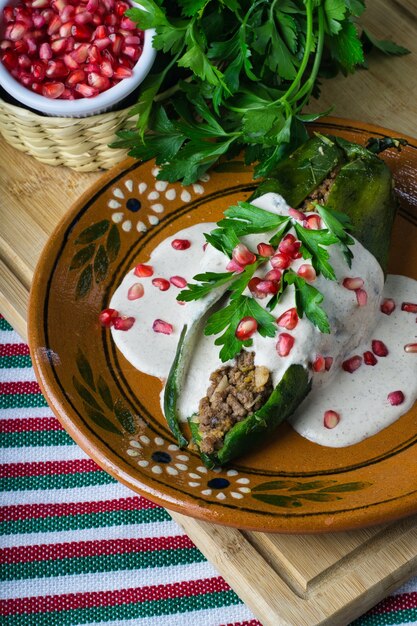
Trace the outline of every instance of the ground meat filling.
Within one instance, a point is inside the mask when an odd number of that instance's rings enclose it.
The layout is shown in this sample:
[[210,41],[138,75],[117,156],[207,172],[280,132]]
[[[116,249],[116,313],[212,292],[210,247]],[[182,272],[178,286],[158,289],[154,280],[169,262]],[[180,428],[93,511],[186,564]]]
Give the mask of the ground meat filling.
[[211,374],[210,379],[211,383],[206,396],[200,401],[198,419],[202,438],[200,446],[202,452],[209,454],[220,448],[226,433],[238,422],[257,411],[267,401],[273,390],[270,372],[265,366],[254,366],[254,352],[248,352],[243,350],[237,357],[234,365],[222,367]]
[[327,177],[323,180],[321,184],[317,186],[303,202],[299,207],[301,211],[314,211],[315,207],[313,203],[318,203],[322,205],[326,204],[331,188],[335,180],[340,168],[336,168],[331,171]]

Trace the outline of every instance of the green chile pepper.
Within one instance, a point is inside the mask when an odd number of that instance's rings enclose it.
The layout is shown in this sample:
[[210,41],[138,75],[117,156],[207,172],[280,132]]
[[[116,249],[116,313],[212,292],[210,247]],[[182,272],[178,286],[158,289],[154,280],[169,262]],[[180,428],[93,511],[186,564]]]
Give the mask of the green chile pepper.
[[[249,200],[269,192],[281,194],[291,206],[298,207],[333,171],[337,172],[326,202],[329,207],[348,214],[352,223],[352,235],[362,243],[377,259],[385,272],[392,225],[396,206],[394,198],[391,173],[385,163],[365,148],[335,137],[317,135],[306,142],[277,167],[273,177],[262,182]],[[263,407],[240,422],[236,423],[225,436],[222,447],[217,451],[209,455],[200,452],[202,460],[208,467],[220,466],[258,446],[282,422],[293,413],[311,389],[311,375],[302,365],[291,365],[282,378]],[[172,416],[176,414],[176,399],[179,393],[176,374],[187,333],[183,331],[174,363],[167,383],[166,394],[172,400],[167,418],[171,428],[181,445],[185,444],[177,421],[172,425]],[[191,416],[189,423],[194,443],[198,448],[201,437],[196,416]]]

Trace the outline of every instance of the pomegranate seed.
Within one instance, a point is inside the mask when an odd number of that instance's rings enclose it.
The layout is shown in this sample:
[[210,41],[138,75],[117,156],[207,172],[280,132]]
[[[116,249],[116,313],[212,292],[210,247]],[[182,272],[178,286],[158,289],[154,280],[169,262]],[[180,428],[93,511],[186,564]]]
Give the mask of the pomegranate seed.
[[282,253],[277,253],[279,254],[275,254],[271,259],[270,262],[273,268],[283,270],[288,268],[291,264],[291,258],[288,254]]
[[110,27],[116,27],[114,26],[118,25],[118,17],[115,15],[109,14],[105,16],[104,21],[104,22],[109,28],[110,30]]
[[248,282],[248,287],[254,297],[259,298],[265,298],[267,294],[258,290],[258,286],[262,281],[262,279],[258,277],[254,277]]
[[70,100],[74,100],[75,98],[73,90],[69,88],[66,88],[62,94],[61,97],[63,99]]
[[353,278],[349,277],[346,277],[343,281],[342,286],[349,290],[355,291],[363,287],[364,286],[364,282],[362,278],[358,277]]
[[135,46],[125,46],[125,44],[122,48],[122,54],[123,54],[134,61],[136,61],[140,54],[140,53],[139,49]]
[[370,351],[366,351],[365,353],[364,351],[363,357],[364,363],[367,365],[373,366],[377,364],[377,360],[373,353]]
[[325,370],[328,371],[331,369],[333,362],[333,357],[329,356],[325,357]]
[[305,217],[307,218],[303,221],[303,227],[308,229],[317,230],[321,229],[321,220],[318,214],[311,214]]
[[50,2],[50,0],[33,0],[32,5],[33,8],[44,8],[49,6]]
[[99,73],[99,65],[96,63],[89,63],[85,65],[83,69],[88,73],[92,72],[97,73]]
[[105,25],[101,25],[97,27],[94,34],[94,37],[100,39],[107,38],[108,34],[108,30],[106,26]]
[[138,45],[142,42],[141,41],[140,37],[132,35],[130,35],[125,37],[125,43],[131,45]]
[[118,15],[119,17],[123,17],[124,14],[129,7],[129,4],[125,2],[121,1],[117,2],[116,1],[115,11],[117,16]]
[[168,335],[172,334],[173,330],[173,326],[167,322],[160,319],[156,319],[153,323],[152,329],[153,327],[154,332]]
[[417,304],[408,302],[403,302],[401,305],[401,310],[406,312],[417,313]]
[[61,19],[64,24],[69,21],[74,17],[75,11],[74,7],[71,5],[67,5],[61,10],[59,15]]
[[115,69],[114,74],[114,78],[118,80],[123,80],[121,79],[129,78],[133,73],[131,69],[124,67],[119,66]]
[[172,276],[170,279],[171,284],[179,288],[185,288],[187,285],[187,280],[184,278],[180,276]]
[[60,54],[65,51],[67,50],[67,39],[65,38],[59,38],[51,43],[51,47],[52,51],[56,54]]
[[404,346],[404,351],[407,353],[417,353],[417,343],[409,343]]
[[324,427],[328,429],[332,429],[336,427],[340,421],[340,415],[336,412],[332,410],[329,410],[324,413],[324,417],[323,421]]
[[31,86],[32,91],[41,95],[43,95],[42,93],[43,89],[43,85],[41,83],[34,82]]
[[3,14],[4,22],[7,23],[14,21],[15,14],[14,11],[13,7],[9,6],[6,6],[3,10]]
[[97,88],[99,91],[103,91],[108,89],[110,86],[110,82],[108,78],[100,75],[100,74],[94,72],[90,72],[88,76],[88,84],[93,87]]
[[278,341],[276,345],[276,349],[279,355],[279,356],[283,357],[288,356],[293,346],[295,341],[294,337],[287,333],[279,333]]
[[185,250],[191,247],[191,243],[189,240],[185,239],[174,239],[171,243],[172,248],[176,250]]
[[255,262],[256,260],[256,255],[249,250],[244,244],[240,243],[233,249],[232,255],[232,259],[240,266],[244,267]]
[[48,35],[52,35],[57,32],[58,32],[61,26],[62,26],[62,22],[58,15],[54,15],[49,23],[48,30],[47,28],[47,33]]
[[265,276],[265,280],[280,281],[281,279],[282,274],[280,270],[276,269],[271,269],[273,270],[268,271]]
[[373,340],[372,343],[372,349],[373,353],[380,357],[386,357],[389,353],[388,349],[384,343],[380,340]]
[[140,298],[143,297],[144,293],[144,288],[142,284],[140,283],[135,283],[129,288],[127,296],[129,300],[135,300]]
[[381,312],[387,315],[391,315],[394,310],[395,310],[396,306],[395,301],[392,299],[387,298],[389,299],[384,299],[381,304],[380,307]]
[[261,280],[257,285],[257,290],[261,293],[267,295],[274,295],[278,292],[279,288],[279,282],[270,280]]
[[361,306],[366,306],[367,302],[367,292],[363,289],[356,289],[355,292],[358,306],[363,307]]
[[32,17],[35,28],[40,29],[45,26],[46,22],[46,21],[43,15],[39,14],[33,14],[33,17]]
[[71,29],[71,33],[74,37],[75,39],[83,41],[89,41],[92,35],[92,31],[87,25],[83,24],[74,24]]
[[239,273],[243,271],[244,269],[244,267],[243,267],[237,263],[233,259],[227,264],[226,268],[228,271],[233,272]]
[[82,82],[85,80],[86,76],[84,71],[80,69],[79,69],[72,71],[69,75],[66,81],[66,83],[69,87],[73,87],[78,83]]
[[306,215],[302,212],[298,210],[293,208],[289,208],[288,212],[290,216],[299,221],[302,221],[306,219]]
[[297,325],[299,320],[296,308],[290,308],[281,315],[276,321],[278,326],[286,328],[288,330],[293,330]]
[[156,278],[152,280],[152,284],[156,287],[161,291],[165,291],[169,289],[170,287],[170,282],[167,280],[163,278]]
[[248,316],[241,319],[235,331],[235,335],[239,340],[244,341],[250,338],[256,331],[258,327],[258,324],[255,318]]
[[405,398],[404,394],[401,390],[397,390],[397,391],[390,392],[387,397],[388,400],[392,406],[396,406],[401,404],[404,402]]
[[101,325],[105,327],[109,327],[113,326],[114,322],[114,321],[119,315],[118,311],[114,309],[110,308],[106,309],[104,309],[99,315],[99,321]]
[[87,58],[89,51],[89,45],[87,44],[82,44],[82,45],[75,49],[70,54],[71,58],[76,62],[80,64],[85,62]]
[[17,41],[21,39],[26,32],[26,25],[21,22],[15,22],[7,27],[5,33],[5,38],[13,41]]
[[112,64],[108,61],[103,61],[100,65],[100,71],[103,76],[110,78],[113,76],[114,72]]
[[25,54],[18,56],[18,62],[19,66],[23,69],[28,69],[31,67],[32,63],[28,55],[23,55]]
[[46,72],[46,65],[40,61],[32,63],[32,69],[31,69],[34,79],[37,80],[41,81],[45,78]]
[[297,272],[298,275],[308,281],[311,282],[315,280],[317,276],[314,267],[310,264],[302,264],[299,268]]
[[[102,39],[97,39],[95,42],[96,47],[101,51],[102,51],[106,48],[111,44],[111,40],[107,37]],[[138,57],[140,53],[138,49]]]
[[72,57],[71,54],[65,54],[63,57],[63,61],[67,67],[71,70],[76,70],[80,69],[80,64],[75,61]]
[[62,82],[51,82],[43,85],[42,91],[42,95],[48,98],[55,99],[60,97],[66,88]]
[[18,59],[14,53],[10,51],[7,51],[2,54],[1,58],[1,62],[5,65],[8,70],[10,71],[17,67],[18,63]]
[[27,45],[28,55],[33,57],[38,51],[38,46],[34,38],[28,37],[25,40]]
[[88,85],[84,83],[79,83],[75,86],[75,90],[82,95],[82,96],[87,98],[96,96],[99,92],[99,90]]
[[88,59],[89,63],[101,63],[102,59],[100,52],[96,45],[92,45],[89,50],[89,52]]
[[312,367],[313,371],[317,372],[321,372],[325,371],[325,360],[323,356],[321,355],[317,355],[313,363],[312,362]]
[[50,78],[61,78],[67,76],[69,73],[69,69],[62,60],[58,60],[54,61],[52,59],[48,64],[46,71],[46,75]]
[[59,36],[63,38],[69,38],[72,34],[72,29],[74,25],[74,21],[70,20],[60,26],[59,32]]
[[91,12],[89,13],[94,13],[98,10],[99,6],[99,0],[88,0],[86,7],[86,11]]
[[135,23],[129,18],[127,16],[123,16],[120,22],[120,26],[122,29],[129,30],[136,30],[137,27]]
[[262,242],[257,245],[257,250],[259,255],[265,257],[269,257],[273,256],[275,251],[273,247],[269,244]]
[[355,371],[361,366],[362,362],[362,357],[358,355],[356,355],[346,360],[342,363],[342,366],[343,370],[349,373],[353,373]]
[[134,269],[134,274],[139,277],[149,277],[153,275],[154,271],[152,266],[143,264],[138,264]]
[[301,254],[298,252],[301,246],[301,242],[296,240],[296,239],[293,235],[289,233],[282,239],[278,247],[279,252],[287,255],[294,259],[300,258]]
[[46,61],[50,60],[52,57],[52,50],[50,44],[46,43],[42,43],[40,46],[39,51],[39,56],[41,60]]
[[116,317],[113,323],[113,327],[117,330],[127,331],[128,330],[132,327],[135,321],[135,317]]
[[389,351],[386,345],[380,340],[372,340],[372,349],[373,353],[380,357],[386,357],[389,353]]
[[120,55],[123,43],[123,39],[121,35],[116,34],[112,34],[109,36],[112,42],[112,50],[115,55],[118,56]]
[[74,18],[75,23],[81,25],[85,24],[93,22],[92,21],[92,15],[90,12],[86,11],[82,11],[82,12],[77,13]]

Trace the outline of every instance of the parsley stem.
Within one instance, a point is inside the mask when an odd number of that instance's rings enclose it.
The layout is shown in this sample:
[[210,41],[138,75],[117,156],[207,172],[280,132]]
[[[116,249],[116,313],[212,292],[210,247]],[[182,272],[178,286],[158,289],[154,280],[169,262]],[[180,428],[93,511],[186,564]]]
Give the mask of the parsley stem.
[[[319,69],[321,61],[324,42],[324,13],[323,8],[321,5],[318,10],[318,38],[315,58],[312,70],[309,78],[293,99],[293,100],[298,101],[306,95],[308,99],[313,88]],[[300,110],[305,103],[303,99],[301,106],[296,111]]]

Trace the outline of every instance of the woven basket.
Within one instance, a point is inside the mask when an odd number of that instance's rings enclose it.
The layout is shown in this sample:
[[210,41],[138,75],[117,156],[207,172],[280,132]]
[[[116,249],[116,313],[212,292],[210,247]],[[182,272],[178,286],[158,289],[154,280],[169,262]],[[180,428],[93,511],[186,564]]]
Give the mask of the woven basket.
[[37,114],[27,109],[16,106],[0,99],[0,132],[8,143],[17,149],[31,155],[41,162],[53,166],[63,165],[81,172],[89,172],[110,168],[125,158],[127,151],[123,149],[112,149],[107,146],[115,139],[116,130],[134,127],[135,118],[128,118],[130,107],[117,111],[81,118],[68,118],[48,117]]

